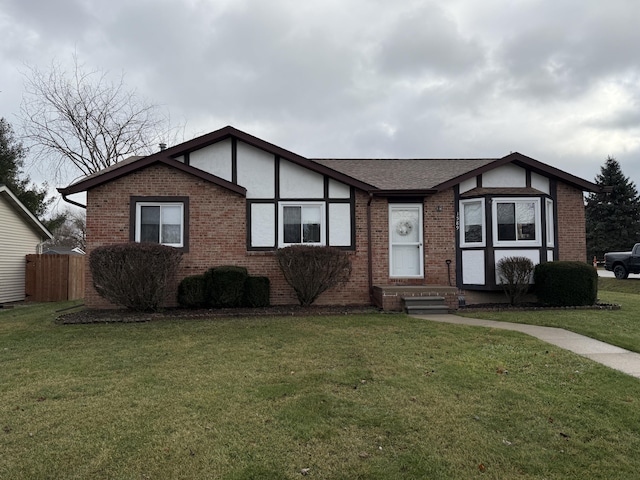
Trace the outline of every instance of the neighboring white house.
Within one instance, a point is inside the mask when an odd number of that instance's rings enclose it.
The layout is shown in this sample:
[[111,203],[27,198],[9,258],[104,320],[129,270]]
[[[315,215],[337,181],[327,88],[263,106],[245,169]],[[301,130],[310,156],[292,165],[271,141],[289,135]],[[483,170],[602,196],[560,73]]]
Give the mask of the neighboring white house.
[[42,242],[54,237],[5,185],[0,185],[0,304],[8,302],[20,301],[25,299],[25,287],[26,255],[41,253]]

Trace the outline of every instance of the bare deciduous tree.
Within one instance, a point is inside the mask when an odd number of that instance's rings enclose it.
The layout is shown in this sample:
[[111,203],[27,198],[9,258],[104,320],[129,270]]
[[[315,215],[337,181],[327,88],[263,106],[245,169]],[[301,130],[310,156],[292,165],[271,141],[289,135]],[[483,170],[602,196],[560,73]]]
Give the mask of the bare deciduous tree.
[[110,80],[108,72],[98,69],[86,70],[74,54],[73,61],[73,70],[69,72],[59,63],[53,61],[48,71],[43,71],[32,65],[25,74],[25,92],[21,108],[21,118],[25,141],[31,144],[35,161],[48,167],[58,180],[66,173],[73,171],[86,175],[96,172],[132,155],[145,155],[153,151],[162,139],[162,134],[169,135],[169,122],[161,113],[160,107],[140,97],[135,90],[127,90],[123,73],[116,82]]
[[73,248],[78,247],[86,251],[86,210],[74,209],[66,209],[60,216],[65,219],[60,225],[52,229],[53,239],[49,240],[45,243],[46,247],[60,246]]

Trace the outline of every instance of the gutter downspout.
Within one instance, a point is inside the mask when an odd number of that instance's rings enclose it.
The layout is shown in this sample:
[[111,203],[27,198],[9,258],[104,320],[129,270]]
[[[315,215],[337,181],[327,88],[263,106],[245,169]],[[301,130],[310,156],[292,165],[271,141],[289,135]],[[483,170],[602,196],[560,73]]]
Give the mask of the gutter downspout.
[[372,246],[371,215],[371,205],[373,197],[373,193],[369,191],[369,198],[367,204],[367,233],[368,249],[367,247],[368,255],[368,284],[369,296],[371,304],[375,306],[373,291],[373,268],[372,264],[373,258]]
[[84,209],[88,208],[84,205],[78,202],[71,200],[68,198],[67,198],[66,194],[61,194],[64,201],[71,204],[79,207]]
[[44,245],[49,239],[45,239],[38,243],[36,247],[36,254],[42,254]]

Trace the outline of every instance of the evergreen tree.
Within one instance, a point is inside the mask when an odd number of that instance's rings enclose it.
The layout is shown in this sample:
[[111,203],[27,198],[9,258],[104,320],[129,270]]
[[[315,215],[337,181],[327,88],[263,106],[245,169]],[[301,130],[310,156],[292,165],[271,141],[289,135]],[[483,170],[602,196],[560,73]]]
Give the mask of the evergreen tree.
[[599,260],[603,259],[604,253],[615,251],[629,251],[635,243],[640,242],[640,199],[635,184],[623,174],[619,162],[612,157],[608,157],[599,174],[595,179],[595,183],[603,187],[607,186],[613,189],[608,193],[592,193],[588,195],[586,206],[586,232],[588,261],[592,260],[594,256]]
[[6,185],[12,192],[25,206],[30,211],[38,218],[41,219],[45,213],[51,201],[46,199],[47,190],[46,185],[40,189],[34,185],[30,185],[30,178],[23,175],[22,169],[26,155],[26,151],[22,144],[16,140],[12,127],[4,118],[0,118],[0,184]]

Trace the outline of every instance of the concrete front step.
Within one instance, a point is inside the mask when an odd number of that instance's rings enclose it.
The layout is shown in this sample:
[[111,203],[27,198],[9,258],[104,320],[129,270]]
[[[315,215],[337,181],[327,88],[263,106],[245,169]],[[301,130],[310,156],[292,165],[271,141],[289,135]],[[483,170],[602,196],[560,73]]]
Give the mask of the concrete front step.
[[405,312],[409,314],[418,314],[422,315],[435,314],[441,314],[448,313],[449,310],[444,297],[436,296],[414,296],[410,297],[402,297]]

